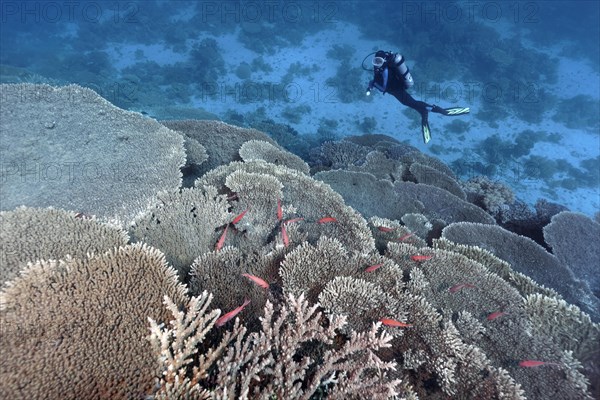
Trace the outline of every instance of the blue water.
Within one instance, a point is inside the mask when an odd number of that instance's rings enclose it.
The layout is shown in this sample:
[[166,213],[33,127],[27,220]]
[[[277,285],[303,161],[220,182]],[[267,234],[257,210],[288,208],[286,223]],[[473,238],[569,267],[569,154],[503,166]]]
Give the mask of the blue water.
[[[254,126],[263,119],[286,125],[301,137],[320,141],[367,133],[386,134],[446,161],[463,179],[482,174],[512,186],[518,198],[532,205],[541,197],[593,216],[600,208],[600,106],[599,5],[596,1],[508,2],[290,1],[286,2],[160,1],[1,1],[1,82],[77,83],[92,88],[116,105],[160,119],[215,118],[243,126]],[[426,145],[422,142],[416,112],[406,109],[390,96],[364,96],[370,73],[361,69],[362,58],[379,48],[403,53],[415,79],[413,97],[445,107],[456,105],[471,107],[471,115],[453,119],[435,115],[430,116],[433,140]],[[289,144],[288,149],[302,155],[302,150]]]

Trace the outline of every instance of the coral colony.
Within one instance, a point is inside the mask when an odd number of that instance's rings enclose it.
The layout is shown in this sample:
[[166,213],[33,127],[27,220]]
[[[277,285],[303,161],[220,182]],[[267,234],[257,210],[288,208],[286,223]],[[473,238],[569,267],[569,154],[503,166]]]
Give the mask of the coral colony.
[[[2,85],[2,130],[9,133],[11,152],[34,151],[35,161],[5,177],[2,203],[9,210],[0,212],[3,287],[0,293],[2,398],[208,398],[347,399],[427,398],[433,396],[497,399],[592,398],[592,382],[597,381],[600,337],[597,264],[600,223],[585,216],[540,203],[536,217],[515,206],[510,188],[482,178],[461,182],[443,162],[384,135],[361,135],[323,144],[307,163],[262,132],[215,121],[189,120],[160,122],[116,108],[90,90],[75,85],[60,88],[43,85]],[[111,159],[87,158],[90,152],[104,153],[118,148]],[[43,175],[55,174],[51,185],[40,185]],[[70,158],[55,158],[61,148],[69,148]],[[28,147],[24,127],[37,141]],[[519,229],[527,219],[530,230]]]

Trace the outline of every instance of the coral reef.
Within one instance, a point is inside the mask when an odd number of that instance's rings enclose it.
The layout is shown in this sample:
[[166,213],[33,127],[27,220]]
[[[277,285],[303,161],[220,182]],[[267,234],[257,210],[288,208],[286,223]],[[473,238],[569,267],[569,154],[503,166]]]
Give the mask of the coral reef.
[[[153,398],[158,399],[186,398],[197,399],[247,399],[252,398],[307,399],[323,396],[333,399],[364,398],[387,399],[400,394],[402,380],[391,378],[389,371],[395,370],[395,363],[382,361],[376,354],[377,350],[390,347],[391,336],[379,330],[380,324],[374,324],[367,333],[354,333],[340,345],[337,332],[346,324],[345,317],[331,316],[325,325],[318,304],[311,305],[302,297],[288,296],[284,304],[277,308],[270,302],[265,305],[260,331],[250,333],[236,321],[232,331],[226,332],[218,345],[209,348],[199,355],[197,345],[202,343],[215,322],[218,311],[206,312],[212,297],[205,292],[191,299],[184,314],[167,297],[164,301],[176,319],[171,321],[171,328],[166,328],[151,319],[151,340],[164,370]],[[193,365],[193,376],[188,376],[188,365]]]
[[497,218],[502,211],[507,209],[515,200],[514,194],[510,188],[501,183],[492,181],[488,178],[484,176],[477,176],[470,179],[463,183],[462,187],[467,194],[468,201],[481,207],[493,216]]
[[45,209],[31,208],[22,206],[10,211],[0,212],[0,284],[16,278],[20,270],[24,269],[28,263],[33,263],[39,260],[61,259],[69,255],[75,257],[82,257],[89,253],[102,253],[116,247],[126,245],[129,240],[127,233],[119,228],[97,223],[95,218],[59,209]]
[[169,313],[162,306],[162,295],[168,295],[178,305],[184,303],[185,289],[177,280],[175,271],[167,265],[163,256],[159,251],[142,243],[112,250],[106,253],[80,259],[66,258],[60,261],[40,261],[28,267],[0,293],[0,319],[3,331],[0,345],[3,361],[0,365],[0,373],[3,383],[0,388],[0,397],[7,399],[53,398],[68,399],[97,398],[141,398],[153,389],[155,376],[160,366],[152,353],[150,344],[144,339],[147,334],[146,322],[148,317],[163,321],[169,319]]
[[182,136],[139,114],[125,111],[114,106],[93,91],[77,85],[54,87],[46,85],[18,84],[1,86],[0,127],[2,138],[0,157],[3,161],[0,189],[0,202],[2,210],[9,210],[22,205],[33,207],[59,207],[107,219],[115,219],[125,226],[153,200],[159,190],[174,190],[181,185],[181,169],[185,160]]
[[[120,228],[58,203],[66,210],[21,208],[0,212],[3,274],[8,281],[0,293],[1,349],[4,359],[0,367],[1,398],[84,398],[88,397],[226,399],[242,398],[331,399],[373,398],[378,399],[455,398],[544,400],[549,398],[590,399],[599,391],[600,302],[586,285],[595,283],[597,222],[543,201],[532,211],[501,186],[479,179],[463,186],[446,164],[383,135],[368,135],[315,145],[311,168],[260,132],[213,121],[166,121],[184,134],[191,188],[153,187],[140,206],[127,202],[122,205],[132,240]],[[501,224],[534,222],[540,244],[495,225],[493,214]],[[173,132],[158,126],[177,143],[170,156],[179,158],[184,140]],[[260,110],[252,116],[235,115],[242,123],[262,121]],[[290,141],[296,136],[284,127],[266,123]],[[493,56],[499,62],[511,62],[502,47]],[[246,25],[244,35],[271,27]],[[325,121],[324,136],[335,133],[335,124]],[[295,65],[289,73],[305,73]]]
[[499,258],[507,262],[516,270],[529,276],[537,282],[555,289],[570,303],[576,305],[588,313],[596,320],[600,320],[600,300],[592,294],[587,284],[576,278],[570,269],[542,247],[530,239],[510,232],[498,226],[462,222],[447,226],[443,231],[443,237],[457,243],[480,247],[489,251]]
[[196,188],[184,189],[177,193],[162,192],[158,194],[159,202],[151,207],[134,221],[129,231],[133,242],[143,242],[160,249],[164,253],[167,260],[178,272],[181,278],[185,278],[195,258],[212,249],[219,238],[220,234],[217,230],[235,217],[228,212],[229,205],[224,196],[218,196],[215,188],[207,186],[203,189]]
[[551,247],[554,254],[561,263],[571,269],[578,278],[587,282],[596,297],[600,298],[600,248],[597,243],[600,236],[600,224],[582,214],[564,211],[553,216],[550,224],[546,225],[543,230],[545,242]]
[[239,150],[239,154],[244,161],[259,160],[263,160],[272,164],[285,166],[289,168],[295,169],[306,174],[309,174],[309,166],[299,157],[271,144],[268,142],[257,140],[251,140],[244,143]]
[[205,147],[208,155],[208,160],[201,165],[196,177],[200,176],[204,173],[220,165],[233,161],[237,161],[241,160],[238,152],[243,143],[250,140],[261,140],[277,145],[269,136],[262,132],[252,129],[245,129],[230,125],[217,121],[189,120],[169,120],[160,122],[167,127],[181,133],[184,137],[188,137],[193,139],[200,144]]

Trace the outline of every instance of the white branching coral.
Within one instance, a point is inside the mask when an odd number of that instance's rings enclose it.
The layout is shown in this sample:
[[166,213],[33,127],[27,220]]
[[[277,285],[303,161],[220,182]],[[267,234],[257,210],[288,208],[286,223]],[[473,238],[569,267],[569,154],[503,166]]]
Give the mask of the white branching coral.
[[[200,355],[197,363],[193,368],[193,378],[186,377],[187,367],[192,361],[198,351],[197,346],[201,344],[219,316],[220,310],[207,311],[213,296],[205,291],[199,295],[190,299],[185,312],[180,310],[166,295],[163,302],[175,318],[169,322],[170,328],[158,323],[153,319],[149,317],[151,335],[148,338],[151,342],[163,370],[162,375],[158,380],[160,390],[155,397],[156,399],[191,398],[205,399],[210,398],[209,392],[200,386],[199,380],[208,377],[208,368],[212,366],[217,358],[221,356],[225,348],[233,338],[232,333],[227,333],[219,345]],[[243,332],[238,329],[238,334]]]
[[196,399],[243,399],[254,398],[309,399],[317,393],[327,393],[327,398],[334,399],[361,398],[386,399],[399,394],[402,381],[388,377],[388,372],[395,369],[395,362],[383,362],[375,353],[378,349],[390,347],[391,336],[379,330],[380,324],[376,322],[368,332],[354,333],[342,344],[338,344],[336,331],[346,324],[345,316],[332,316],[325,328],[322,323],[323,317],[317,304],[311,305],[302,297],[289,296],[281,308],[276,309],[272,303],[267,302],[261,322],[261,329],[246,336],[246,328],[236,321],[232,330],[224,333],[218,345],[210,347],[203,346],[204,353],[198,354],[198,345],[203,344],[218,315],[218,311],[207,312],[212,297],[205,292],[193,298],[187,308],[187,315],[166,299],[167,306],[175,316],[168,329],[151,320],[151,339],[164,370],[153,399],[181,398]]

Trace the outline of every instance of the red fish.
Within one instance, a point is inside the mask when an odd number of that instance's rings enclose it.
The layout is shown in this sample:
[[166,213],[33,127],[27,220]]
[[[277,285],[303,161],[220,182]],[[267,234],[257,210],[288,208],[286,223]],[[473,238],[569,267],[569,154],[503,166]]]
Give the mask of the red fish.
[[284,247],[288,247],[289,243],[289,238],[284,224],[281,225],[281,230],[282,238],[284,245]]
[[496,319],[500,317],[508,314],[508,313],[500,311],[499,311],[491,313],[487,316],[487,320],[491,321]]
[[406,240],[408,239],[414,235],[414,233],[408,233],[404,235],[397,239],[401,242]]
[[241,275],[249,279],[259,286],[265,289],[267,289],[269,288],[269,284],[261,278],[258,277],[247,273],[242,273]]
[[279,198],[277,201],[277,218],[280,222],[282,219],[283,215],[281,201]]
[[222,234],[218,240],[218,241],[215,248],[217,251],[221,250],[224,244],[226,238],[228,227],[228,225],[226,225],[225,229]]
[[379,226],[377,227],[379,231],[384,232],[391,232],[395,229],[393,228],[391,228],[382,226]]
[[317,223],[321,224],[333,222],[337,222],[337,219],[333,217],[327,216],[329,217],[325,217],[318,220]]
[[535,360],[523,360],[519,362],[519,367],[530,368],[537,367],[545,365],[551,365],[560,366],[560,364],[552,362],[539,361]]
[[222,326],[237,315],[238,314],[250,303],[250,300],[246,299],[242,305],[227,313],[217,319],[214,325],[218,327]]
[[248,209],[246,209],[233,219],[231,223],[234,224],[238,223],[244,216],[247,213]]
[[413,325],[411,324],[403,323],[403,322],[392,319],[385,318],[383,318],[379,320],[383,325],[391,327],[410,327]]
[[428,255],[412,255],[410,258],[414,261],[420,262],[425,261],[426,261],[432,258],[434,256]]
[[285,221],[282,223],[286,224],[298,222],[303,220],[305,219],[300,217],[298,218],[293,218]]
[[476,288],[476,286],[472,284],[468,283],[459,283],[461,284],[457,284],[449,288],[450,293],[454,293],[459,291],[463,289],[464,288]]
[[372,265],[368,267],[363,271],[367,272],[372,272],[376,270],[382,266],[384,265],[384,263],[380,263],[378,264]]

